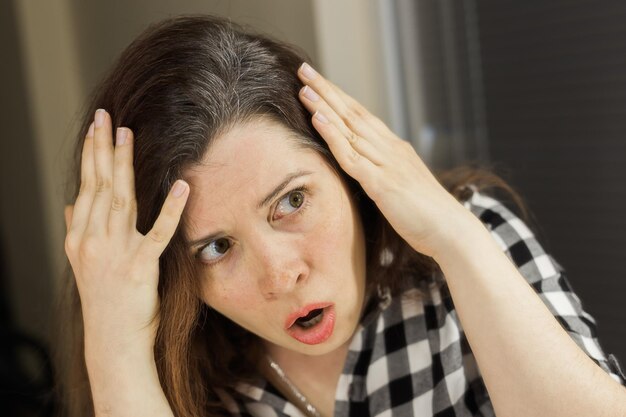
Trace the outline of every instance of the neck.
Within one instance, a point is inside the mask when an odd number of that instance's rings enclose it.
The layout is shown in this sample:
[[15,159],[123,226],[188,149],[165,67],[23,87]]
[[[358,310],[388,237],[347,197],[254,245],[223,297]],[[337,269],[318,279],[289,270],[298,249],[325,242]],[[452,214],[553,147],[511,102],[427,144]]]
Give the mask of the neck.
[[[266,343],[267,354],[279,365],[286,377],[306,399],[310,403],[317,409],[322,416],[332,416],[334,411],[335,395],[338,382],[345,363],[350,341],[333,351],[326,354],[316,356],[306,355]],[[276,371],[267,366],[262,371],[269,380],[294,404],[300,406],[302,402],[297,398],[284,380],[277,375]]]

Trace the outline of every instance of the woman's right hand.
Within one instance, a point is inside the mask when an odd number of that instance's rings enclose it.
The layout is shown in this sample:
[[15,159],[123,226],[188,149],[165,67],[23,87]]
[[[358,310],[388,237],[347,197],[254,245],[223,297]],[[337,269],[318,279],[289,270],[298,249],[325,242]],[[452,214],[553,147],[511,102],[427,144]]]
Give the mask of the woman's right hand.
[[144,236],[136,230],[136,206],[133,164],[133,133],[127,128],[117,128],[115,148],[113,144],[111,118],[105,110],[98,110],[84,142],[81,163],[81,187],[74,206],[67,206],[65,212],[67,231],[65,249],[74,273],[81,301],[85,334],[85,352],[89,368],[90,358],[98,362],[120,357],[129,351],[132,358],[139,352],[152,355],[158,321],[158,292],[159,258],[175,232],[188,197],[189,187],[184,181],[178,180],[171,189],[151,230]]

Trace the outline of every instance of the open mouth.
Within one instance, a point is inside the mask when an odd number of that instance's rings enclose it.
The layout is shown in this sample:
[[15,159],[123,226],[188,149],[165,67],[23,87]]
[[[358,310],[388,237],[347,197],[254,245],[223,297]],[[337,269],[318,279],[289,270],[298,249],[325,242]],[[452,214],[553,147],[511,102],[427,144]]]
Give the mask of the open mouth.
[[307,315],[303,317],[298,318],[294,324],[304,329],[310,328],[322,321],[324,309],[314,309]]
[[286,324],[286,332],[295,339],[303,343],[312,345],[321,343],[327,340],[333,334],[335,319],[335,312],[333,304],[328,304],[322,305],[314,305],[306,307],[298,312],[291,315]]

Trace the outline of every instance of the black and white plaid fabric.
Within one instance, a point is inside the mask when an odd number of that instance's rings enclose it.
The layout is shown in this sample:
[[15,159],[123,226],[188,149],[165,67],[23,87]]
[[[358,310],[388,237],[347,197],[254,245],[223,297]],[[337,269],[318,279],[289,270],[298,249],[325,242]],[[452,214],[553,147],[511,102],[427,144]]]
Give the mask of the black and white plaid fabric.
[[[424,282],[396,297],[389,298],[382,294],[378,307],[366,314],[352,341],[345,366],[336,391],[335,416],[400,416],[404,417],[413,416],[495,416],[494,411],[474,357],[461,326],[452,300],[444,285],[440,285],[441,277],[434,277],[428,282]],[[605,371],[622,385],[626,384],[625,378],[614,356],[606,357],[597,340],[594,319],[582,309],[580,300],[573,292],[563,273],[563,269],[542,248],[526,225],[503,205],[491,197],[475,192],[465,204],[490,230],[493,237],[515,264],[556,318],[580,347]],[[260,380],[254,384],[241,384],[238,389],[244,400],[235,400],[229,396],[227,402],[233,415],[262,417],[281,416],[302,416],[304,415],[267,381]]]

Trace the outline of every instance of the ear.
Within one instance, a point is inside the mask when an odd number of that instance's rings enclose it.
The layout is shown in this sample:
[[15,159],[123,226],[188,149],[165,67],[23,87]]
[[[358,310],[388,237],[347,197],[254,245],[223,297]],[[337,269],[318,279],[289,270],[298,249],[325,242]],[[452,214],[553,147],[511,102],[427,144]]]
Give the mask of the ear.
[[72,205],[66,205],[64,209],[64,213],[66,228],[66,232],[68,232],[71,224],[74,206]]

